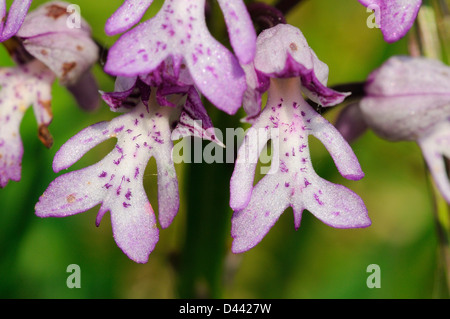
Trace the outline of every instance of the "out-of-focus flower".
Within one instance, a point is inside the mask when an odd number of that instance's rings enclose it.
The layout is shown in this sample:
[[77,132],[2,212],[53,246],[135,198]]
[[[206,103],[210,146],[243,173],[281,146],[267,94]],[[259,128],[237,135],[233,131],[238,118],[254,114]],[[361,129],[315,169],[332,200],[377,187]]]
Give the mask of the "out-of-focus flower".
[[[113,75],[131,77],[151,73],[170,57],[173,62],[176,75],[182,66],[186,66],[189,71],[196,86],[204,96],[220,109],[230,114],[234,114],[241,106],[244,92],[246,88],[245,74],[240,65],[249,63],[254,59],[256,34],[250,17],[242,0],[218,0],[223,13],[228,29],[231,44],[234,50],[236,57],[210,34],[205,21],[205,0],[172,0],[165,1],[163,6],[156,16],[124,34],[110,49],[107,62],[105,66],[105,71]],[[145,11],[152,1],[139,1],[127,0],[108,21],[106,28],[106,32],[111,35],[125,31],[139,21]]]
[[377,21],[380,25],[383,36],[386,42],[394,42],[405,36],[405,35],[412,26],[416,18],[422,2],[422,0],[358,0],[361,4],[374,10],[377,18],[381,21]]
[[450,185],[446,170],[444,157],[450,158],[450,67],[436,60],[420,57],[415,58],[403,56],[395,56],[386,61],[382,66],[369,75],[365,88],[365,95],[357,104],[353,104],[344,109],[336,124],[337,127],[348,141],[353,141],[364,132],[364,127],[368,127],[381,137],[390,141],[416,141],[420,147],[437,186],[446,200],[450,203]]
[[11,6],[8,14],[8,18],[6,20],[6,0],[0,0],[0,42],[7,40],[16,34],[23,22],[30,6],[33,0],[15,0]]
[[97,205],[102,204],[96,220],[97,227],[105,213],[110,210],[114,237],[117,244],[129,258],[140,263],[146,263],[158,240],[159,232],[153,208],[148,199],[143,185],[144,171],[151,157],[155,157],[158,174],[158,216],[160,227],[165,228],[169,226],[177,213],[179,206],[178,182],[172,155],[173,144],[172,139],[188,135],[198,136],[219,143],[211,130],[213,125],[203,106],[199,95],[186,74],[179,77],[187,79],[186,83],[168,81],[174,78],[170,63],[165,63],[165,67],[143,79],[139,78],[117,78],[116,83],[116,91],[109,93],[102,92],[103,97],[114,112],[121,111],[127,112],[108,122],[102,122],[86,128],[66,142],[55,156],[53,167],[56,172],[66,169],[80,159],[87,151],[109,138],[117,138],[117,145],[106,157],[96,164],[81,170],[65,174],[53,181],[41,197],[36,206],[36,214],[41,217],[62,217],[84,212]]
[[35,58],[42,62],[55,73],[60,83],[69,89],[83,109],[92,110],[99,106],[99,100],[98,89],[94,78],[90,71],[91,67],[98,60],[99,50],[91,35],[91,28],[84,19],[80,19],[80,27],[71,27],[68,21],[70,16],[69,3],[58,1],[52,1],[41,6],[28,14],[22,26],[16,36],[20,39],[25,50]]
[[37,59],[28,64],[13,68],[0,68],[0,83],[1,87],[0,94],[0,187],[5,187],[9,180],[19,181],[21,177],[21,162],[23,154],[23,149],[20,134],[19,127],[26,110],[32,105],[39,129],[39,137],[46,146],[51,146],[52,140],[47,128],[52,119],[51,104],[51,87],[56,75]]
[[[334,127],[314,110],[302,97],[302,92],[319,104],[329,106],[342,102],[347,95],[327,88],[328,67],[320,61],[308,45],[300,30],[290,25],[280,24],[262,32],[257,39],[257,51],[254,64],[259,79],[254,87],[264,86],[268,89],[267,104],[260,115],[251,120],[253,124],[240,148],[231,180],[231,195],[230,204],[235,212],[232,219],[233,253],[243,252],[255,246],[266,234],[287,207],[293,207],[296,228],[300,227],[302,212],[306,209],[328,225],[342,228],[365,227],[371,224],[364,204],[360,197],[345,187],[328,182],[317,175],[313,168],[309,152],[308,136],[312,135],[318,138],[327,148],[336,164],[341,175],[348,179],[357,180],[364,176],[357,159],[349,145]],[[271,171],[253,187],[254,176],[259,155],[270,138],[272,142],[272,154]],[[255,94],[262,92],[261,87]]]
[[56,78],[72,92],[81,106],[86,109],[93,109],[99,105],[99,97],[95,80],[90,73],[90,68],[98,60],[98,48],[91,38],[89,28],[84,21],[81,29],[69,29],[66,22],[68,16],[67,9],[68,4],[60,1],[45,4],[29,14],[25,19],[21,28],[17,33],[12,48],[9,43],[5,43],[18,64],[17,68],[0,68],[0,79],[1,83],[0,100],[0,187],[5,187],[9,180],[19,181],[21,176],[21,164],[23,149],[19,131],[20,123],[27,108],[32,104],[39,128],[39,137],[46,147],[51,147],[53,140],[48,128],[52,120],[51,103],[51,86]]

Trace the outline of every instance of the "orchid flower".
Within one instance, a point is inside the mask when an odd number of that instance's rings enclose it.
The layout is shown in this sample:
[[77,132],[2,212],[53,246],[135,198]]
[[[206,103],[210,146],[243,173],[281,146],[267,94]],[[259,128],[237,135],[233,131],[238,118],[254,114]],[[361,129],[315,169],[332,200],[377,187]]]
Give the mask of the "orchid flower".
[[[17,33],[23,22],[31,4],[32,0],[16,0],[13,2],[9,11],[8,18],[6,19],[6,0],[0,0],[0,42],[6,41]],[[6,21],[6,25],[4,22]]]
[[365,95],[358,103],[350,105],[340,114],[336,126],[348,141],[352,141],[359,137],[367,128],[371,128],[378,136],[390,141],[414,141],[418,143],[435,182],[446,201],[450,203],[450,184],[446,170],[444,157],[450,158],[450,67],[437,60],[420,57],[415,58],[403,56],[394,56],[388,60],[379,68],[369,75],[365,88]]
[[[122,35],[110,50],[105,68],[106,72],[116,76],[133,77],[150,73],[157,69],[159,65],[170,57],[177,73],[182,65],[187,67],[196,86],[204,96],[220,109],[230,114],[234,114],[241,106],[243,95],[246,88],[245,74],[240,65],[249,63],[254,59],[256,34],[250,17],[242,0],[218,0],[223,13],[228,29],[231,44],[236,54],[236,57],[210,34],[205,21],[205,0],[167,0],[156,16]],[[125,31],[138,22],[152,1],[127,0],[109,20],[106,25],[107,34],[112,35]]]
[[[337,92],[326,87],[328,68],[309,47],[300,30],[290,25],[280,24],[262,32],[257,39],[257,50],[254,66],[261,78],[259,82],[268,88],[267,104],[258,117],[253,120],[253,124],[240,147],[230,185],[230,205],[235,212],[232,219],[233,252],[237,253],[245,251],[255,246],[262,239],[289,205],[293,208],[296,229],[300,227],[302,213],[305,208],[329,226],[343,228],[365,227],[371,224],[364,203],[360,197],[345,187],[331,183],[318,176],[313,169],[309,152],[308,136],[313,135],[323,143],[330,153],[342,176],[351,180],[361,179],[364,175],[356,157],[348,144],[335,128],[312,108],[303,98],[302,92],[315,101],[325,106],[335,105],[343,101],[347,94]],[[258,158],[269,138],[272,140],[272,157],[271,170],[253,187],[253,181]]]
[[[113,232],[116,243],[129,258],[139,263],[146,263],[159,238],[159,232],[155,215],[147,196],[143,185],[144,171],[151,157],[155,157],[158,173],[158,218],[161,228],[168,228],[178,211],[179,205],[178,183],[172,155],[173,144],[172,140],[183,136],[192,135],[218,142],[211,131],[212,125],[196,89],[187,83],[173,83],[157,80],[175,78],[170,72],[170,63],[165,63],[166,67],[145,78],[146,83],[140,78],[116,78],[116,91],[108,93],[102,92],[102,96],[115,112],[126,112],[111,121],[98,123],[83,130],[66,142],[57,153],[54,160],[53,167],[56,173],[67,168],[77,161],[88,151],[100,143],[111,138],[117,138],[117,143],[114,149],[99,162],[81,170],[68,173],[59,177],[51,183],[36,205],[36,214],[41,217],[63,217],[86,211],[98,204],[102,204],[95,222],[98,227],[105,212],[110,211]],[[179,78],[188,78],[185,74]],[[202,122],[203,126],[195,123]],[[156,85],[151,87],[146,84]]]
[[422,2],[422,0],[357,0],[363,5],[374,10],[376,15],[381,20],[376,22],[379,23],[385,41],[390,43],[398,40],[405,36],[405,35],[412,26],[416,18]]
[[97,60],[98,50],[91,38],[89,30],[85,23],[82,30],[69,29],[66,25],[67,12],[66,8],[68,4],[61,2],[52,2],[42,6],[29,14],[25,19],[21,28],[17,34],[19,41],[19,50],[24,50],[29,55],[25,61],[18,59],[18,67],[0,69],[0,81],[1,85],[0,98],[0,187],[5,187],[9,180],[19,181],[21,177],[21,162],[23,154],[23,147],[20,138],[19,127],[26,110],[32,104],[38,124],[39,137],[46,147],[52,147],[53,141],[48,129],[52,120],[51,101],[51,87],[56,78],[72,92],[81,106],[86,109],[92,109],[99,105],[99,100],[95,80],[89,72],[90,67]]
[[13,68],[0,68],[0,83],[1,87],[0,94],[0,187],[5,187],[9,180],[19,181],[21,177],[21,163],[23,154],[23,150],[19,128],[24,115],[29,106],[32,105],[39,129],[39,137],[46,146],[51,146],[52,140],[47,128],[50,123],[52,118],[51,105],[51,88],[52,84],[55,79],[55,75],[43,64],[39,60],[34,60],[28,64]]

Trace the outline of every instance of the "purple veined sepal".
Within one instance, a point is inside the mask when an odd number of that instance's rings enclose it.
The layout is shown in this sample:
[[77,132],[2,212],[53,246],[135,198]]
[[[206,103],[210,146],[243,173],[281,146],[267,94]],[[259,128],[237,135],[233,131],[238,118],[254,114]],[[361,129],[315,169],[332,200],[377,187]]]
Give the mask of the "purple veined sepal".
[[[12,37],[17,33],[21,26],[24,20],[32,1],[33,0],[17,0],[13,1],[9,11],[7,19],[6,18],[6,0],[1,0],[0,3],[0,42],[5,41]],[[6,20],[6,24],[4,23]]]
[[53,140],[48,130],[48,127],[52,121],[51,100],[51,92],[52,84],[55,79],[54,74],[43,65],[40,61],[35,60],[27,64],[16,67],[0,69],[0,99],[1,103],[0,122],[0,187],[5,187],[9,180],[19,181],[21,177],[21,164],[23,153],[23,148],[20,136],[20,124],[27,109],[32,106],[38,126],[38,136],[45,146],[49,147],[53,144]]
[[243,5],[241,0],[219,2],[224,13],[228,25],[231,42],[235,49],[237,58],[219,42],[211,36],[206,25],[204,13],[205,0],[197,1],[189,0],[166,1],[156,16],[123,35],[110,49],[105,69],[108,73],[119,76],[131,77],[151,73],[170,57],[176,62],[183,61],[183,65],[188,69],[197,87],[204,96],[220,109],[230,114],[234,114],[241,106],[243,94],[246,88],[245,75],[239,63],[250,63],[254,55],[256,34],[254,30],[249,16]]
[[385,41],[390,43],[395,42],[404,37],[413,25],[414,22],[417,16],[423,0],[357,0],[363,5],[375,11],[375,15],[381,21],[376,21],[381,29]]

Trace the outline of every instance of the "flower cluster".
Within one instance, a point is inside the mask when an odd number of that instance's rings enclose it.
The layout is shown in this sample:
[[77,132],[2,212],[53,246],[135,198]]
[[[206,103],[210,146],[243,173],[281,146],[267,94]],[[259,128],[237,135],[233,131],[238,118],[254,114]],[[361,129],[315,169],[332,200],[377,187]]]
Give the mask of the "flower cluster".
[[[237,254],[251,249],[261,241],[288,206],[293,208],[295,229],[300,227],[303,211],[308,211],[327,225],[338,228],[363,228],[372,224],[362,199],[350,189],[326,180],[315,172],[311,159],[308,137],[313,135],[325,145],[342,177],[356,182],[365,176],[349,142],[370,127],[382,136],[394,140],[414,140],[418,142],[441,191],[450,203],[450,184],[446,175],[443,156],[450,156],[449,106],[450,70],[440,62],[395,56],[370,75],[366,85],[366,97],[344,109],[335,127],[317,112],[312,103],[324,108],[341,104],[350,94],[327,87],[329,68],[312,50],[299,29],[283,22],[269,27],[257,36],[251,17],[243,0],[218,0],[228,32],[230,49],[210,33],[205,16],[206,0],[165,0],[159,12],[150,20],[139,23],[153,0],[126,0],[106,22],[105,33],[110,36],[123,33],[109,50],[104,71],[116,79],[113,92],[99,91],[90,69],[99,59],[99,49],[92,37],[90,27],[84,19],[76,29],[67,24],[69,3],[53,0],[28,13],[31,1],[14,1],[6,20],[6,4],[0,0],[0,37],[18,66],[0,69],[0,187],[5,187],[9,180],[20,181],[23,151],[19,129],[25,110],[32,105],[38,124],[39,139],[49,148],[53,141],[48,128],[52,120],[51,103],[51,87],[56,79],[71,92],[83,110],[93,110],[99,105],[100,97],[118,117],[89,126],[72,137],[56,153],[52,168],[56,172],[68,169],[94,147],[111,138],[118,140],[115,146],[102,160],[88,167],[60,175],[47,188],[36,205],[36,215],[42,217],[63,217],[78,214],[100,205],[96,220],[98,227],[105,213],[110,212],[115,242],[129,258],[139,263],[146,263],[159,239],[159,229],[169,227],[178,213],[180,202],[177,176],[172,153],[175,140],[185,136],[195,136],[225,147],[216,135],[203,98],[228,115],[235,115],[242,106],[246,114],[245,121],[251,125],[238,152],[230,184],[230,206],[233,210],[231,234],[233,240],[232,251]],[[387,42],[397,41],[407,33],[417,16],[422,1],[359,0],[364,6],[379,9],[381,30]],[[156,160],[158,183],[158,217],[144,190],[144,172],[151,157]],[[270,140],[272,144],[271,170],[254,186],[255,172],[260,154]]]
[[0,82],[2,88],[0,92],[1,107],[0,116],[0,187],[5,187],[9,180],[19,181],[21,177],[21,162],[23,154],[23,149],[19,131],[20,124],[27,108],[32,105],[38,125],[38,136],[47,148],[52,146],[53,140],[48,128],[52,120],[51,101],[51,87],[56,78],[72,92],[82,108],[87,109],[93,109],[97,107],[99,102],[95,78],[90,73],[90,68],[98,60],[98,49],[95,43],[91,38],[91,30],[84,20],[81,29],[69,29],[66,23],[68,14],[67,9],[68,3],[58,1],[46,4],[31,13],[24,19],[30,1],[23,1],[19,7],[16,0],[11,9],[4,34],[4,40],[15,34],[15,38],[6,44],[12,56],[17,63],[16,67],[0,69]]

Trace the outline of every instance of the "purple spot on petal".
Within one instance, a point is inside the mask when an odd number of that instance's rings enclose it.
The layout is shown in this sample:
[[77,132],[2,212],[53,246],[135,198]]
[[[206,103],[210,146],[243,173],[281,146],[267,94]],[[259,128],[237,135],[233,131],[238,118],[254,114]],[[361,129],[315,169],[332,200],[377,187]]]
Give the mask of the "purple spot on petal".
[[316,194],[314,194],[314,197],[318,204],[322,206],[323,205],[325,204],[320,200],[318,195]]

